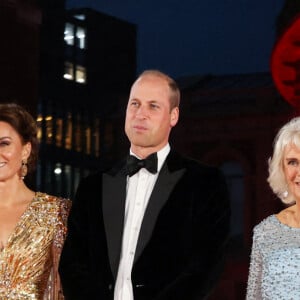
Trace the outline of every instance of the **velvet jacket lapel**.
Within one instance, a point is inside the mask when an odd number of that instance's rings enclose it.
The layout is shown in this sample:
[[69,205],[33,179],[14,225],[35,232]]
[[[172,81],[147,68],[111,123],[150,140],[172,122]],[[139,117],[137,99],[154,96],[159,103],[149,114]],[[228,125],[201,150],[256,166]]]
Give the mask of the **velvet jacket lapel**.
[[125,210],[126,190],[126,184],[127,182],[125,170],[125,161],[121,167],[121,168],[114,169],[109,173],[103,173],[102,186],[103,184],[102,203],[103,215],[108,251],[109,259],[112,272],[115,277],[117,276],[119,262],[121,250],[124,221]]
[[[121,250],[125,211],[126,189],[126,184],[125,161],[121,166],[121,167],[113,169],[110,173],[103,174],[103,183],[102,205],[104,222],[107,240],[107,244],[111,269],[116,278],[117,274]],[[137,261],[150,239],[158,216],[162,208],[168,200],[169,196],[175,185],[182,176],[185,170],[182,158],[172,150],[168,156],[161,170],[151,195],[146,209],[139,236],[135,256],[135,262]]]
[[171,162],[167,159],[162,168],[158,177],[147,206],[144,217],[141,227],[136,250],[135,255],[134,262],[136,262],[140,256],[151,237],[158,216],[161,210],[165,204],[169,199],[170,194],[172,191],[175,185],[182,176],[184,172],[184,168],[181,168],[171,171],[169,166]]

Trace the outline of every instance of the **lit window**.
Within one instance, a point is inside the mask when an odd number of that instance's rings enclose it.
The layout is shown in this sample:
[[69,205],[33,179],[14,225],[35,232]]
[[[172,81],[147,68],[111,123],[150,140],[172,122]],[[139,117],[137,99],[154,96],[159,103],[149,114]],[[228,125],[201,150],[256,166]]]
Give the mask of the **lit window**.
[[46,123],[46,143],[51,144],[52,144],[53,130],[53,121],[52,116],[48,115],[45,119]]
[[72,149],[72,115],[69,113],[68,112],[67,120],[65,136],[65,148],[68,149]]
[[63,120],[61,118],[57,118],[59,119],[56,119],[56,145],[57,147],[61,147],[62,145],[63,125]]
[[70,23],[66,23],[65,26],[64,36],[64,40],[67,45],[73,46],[74,44],[74,25]]
[[39,141],[40,142],[42,138],[42,122],[43,118],[41,114],[39,114],[36,120],[37,122],[37,127],[38,129],[37,133],[37,137]]
[[67,62],[65,62],[64,73],[64,78],[68,80],[74,80],[74,68],[73,63]]
[[85,49],[86,47],[86,36],[85,29],[81,27],[78,27],[76,31],[77,46],[81,49]]
[[84,84],[85,82],[86,84],[86,71],[85,67],[80,66],[76,66],[76,82]]
[[88,125],[88,127],[86,127],[85,132],[86,148],[86,154],[91,154],[91,129]]
[[85,15],[83,14],[77,14],[79,15],[74,15],[74,19],[75,18],[79,20],[85,20]]

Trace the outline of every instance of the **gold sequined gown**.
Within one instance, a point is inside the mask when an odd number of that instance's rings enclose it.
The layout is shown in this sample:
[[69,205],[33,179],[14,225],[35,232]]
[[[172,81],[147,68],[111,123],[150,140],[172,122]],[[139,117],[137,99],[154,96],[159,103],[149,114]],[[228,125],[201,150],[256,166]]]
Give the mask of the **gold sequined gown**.
[[58,262],[64,240],[66,233],[66,223],[68,214],[70,207],[70,200],[59,198],[41,193],[36,193],[33,199],[21,217],[14,230],[10,236],[7,244],[0,252],[0,300],[11,300],[15,299],[22,300],[52,300],[63,299],[63,297],[58,276]]

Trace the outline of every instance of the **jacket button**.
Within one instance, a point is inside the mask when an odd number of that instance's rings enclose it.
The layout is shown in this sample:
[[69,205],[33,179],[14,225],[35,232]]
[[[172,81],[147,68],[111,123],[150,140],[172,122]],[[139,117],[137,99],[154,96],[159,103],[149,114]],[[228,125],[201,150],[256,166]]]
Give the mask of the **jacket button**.
[[109,290],[112,290],[113,286],[112,284],[109,284],[108,287]]

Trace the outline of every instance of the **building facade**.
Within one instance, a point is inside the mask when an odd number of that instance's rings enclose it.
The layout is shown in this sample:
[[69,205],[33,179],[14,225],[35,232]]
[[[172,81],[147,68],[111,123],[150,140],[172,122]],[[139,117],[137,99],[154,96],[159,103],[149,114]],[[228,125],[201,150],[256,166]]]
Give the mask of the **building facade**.
[[268,174],[268,159],[272,153],[272,146],[273,140],[279,128],[296,113],[279,95],[273,83],[271,74],[267,73],[217,76],[205,76],[186,78],[179,80],[182,90],[181,113],[181,120],[173,132],[172,141],[183,152],[207,164],[219,167],[225,175],[229,189],[231,202],[231,228],[229,245],[224,273],[215,291],[210,300],[236,300],[245,299],[253,227],[267,216],[278,211],[283,208],[282,204],[271,191],[266,181]]
[[120,100],[124,94],[128,93],[129,87],[135,77],[136,67],[136,29],[135,25],[89,9],[83,9],[64,11],[64,4],[60,1],[43,1],[43,20],[41,28],[41,45],[39,95],[37,118],[39,127],[40,151],[40,159],[37,170],[37,188],[47,192],[65,196],[72,197],[80,179],[88,174],[101,167],[104,163],[113,159],[118,155],[119,149],[116,145],[119,141],[116,133],[119,129],[115,115],[120,105]]
[[[34,184],[36,189],[50,193],[72,198],[80,178],[121,156],[129,147],[123,131],[125,107],[129,89],[136,76],[136,25],[87,9],[65,11],[64,0],[2,0],[0,4],[0,28],[4,42],[0,51],[1,76],[0,101],[16,101],[26,106],[37,117],[40,143],[40,158]],[[178,79],[182,94],[180,121],[171,134],[171,144],[183,153],[211,165],[219,167],[225,174],[230,192],[232,213],[230,241],[224,273],[210,300],[239,300],[245,298],[245,294],[253,227],[266,216],[282,209],[281,203],[272,193],[266,181],[268,173],[268,159],[272,152],[272,143],[277,130],[297,112],[279,96],[269,73],[214,76],[196,76]]]

